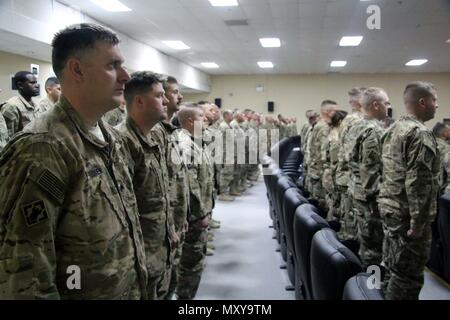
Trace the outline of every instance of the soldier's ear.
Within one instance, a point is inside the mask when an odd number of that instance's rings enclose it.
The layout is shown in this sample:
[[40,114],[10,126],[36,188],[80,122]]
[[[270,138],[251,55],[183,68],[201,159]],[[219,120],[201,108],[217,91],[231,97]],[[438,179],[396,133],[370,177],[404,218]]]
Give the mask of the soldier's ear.
[[78,82],[80,82],[83,80],[84,76],[80,60],[75,58],[69,58],[68,62],[67,63],[67,68],[69,73],[72,78]]

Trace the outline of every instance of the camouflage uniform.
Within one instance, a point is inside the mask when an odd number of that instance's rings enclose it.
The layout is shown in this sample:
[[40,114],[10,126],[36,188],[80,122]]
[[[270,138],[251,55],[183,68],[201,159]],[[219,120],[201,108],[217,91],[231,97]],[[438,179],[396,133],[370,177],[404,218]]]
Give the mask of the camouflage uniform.
[[[220,193],[219,183],[220,175],[222,168],[222,159],[221,159],[223,152],[222,145],[223,147],[222,135],[221,131],[219,127],[219,121],[207,127],[203,132],[203,139],[205,144],[205,148],[212,158],[214,162],[214,188],[215,186],[214,194],[215,200],[218,193]],[[219,141],[214,140],[219,138]]]
[[311,192],[311,187],[312,189],[308,172],[308,166],[310,162],[310,155],[309,151],[310,137],[314,126],[310,126],[306,132],[302,141],[304,141],[305,142],[301,144],[301,149],[304,155],[303,163],[304,181],[304,189],[309,192]]
[[11,138],[17,133],[23,130],[25,126],[40,115],[40,109],[33,104],[28,103],[21,95],[19,95],[8,100],[3,106],[1,110],[8,129],[8,133],[10,138]]
[[176,292],[180,299],[194,299],[199,286],[204,265],[204,261],[206,253],[207,237],[207,229],[198,227],[195,223],[211,214],[214,205],[213,192],[214,167],[212,159],[209,153],[199,146],[192,136],[184,130],[180,130],[178,140],[184,156],[188,165],[188,174],[190,189],[190,206],[189,227],[187,231],[180,264],[180,277],[178,286]]
[[310,123],[308,122],[302,126],[302,127],[300,131],[301,143],[302,147],[301,148],[303,153],[304,153],[304,149],[306,145],[307,139],[306,134],[307,136],[307,133],[311,127]]
[[[221,170],[219,182],[220,194],[229,194],[230,185],[233,179],[235,155],[236,151],[234,145],[234,131],[229,124],[224,121],[223,120],[220,124],[219,128],[221,131],[223,139],[223,166]],[[226,153],[230,152],[230,154]]]
[[357,229],[357,233],[360,246],[359,253],[362,260],[366,266],[380,264],[382,256],[383,230],[377,203],[377,199],[382,172],[382,165],[381,161],[382,153],[381,139],[384,131],[380,123],[375,119],[370,119],[365,117],[363,121],[358,122],[353,128],[355,138],[355,142],[350,154],[349,161],[350,177],[349,190],[356,215]]
[[103,116],[103,120],[113,127],[117,126],[123,122],[125,121],[127,114],[126,108],[123,109],[119,107],[116,108],[108,112]]
[[327,138],[325,146],[322,150],[322,160],[324,164],[324,169],[322,179],[322,184],[326,193],[325,198],[327,203],[328,211],[327,220],[339,219],[340,215],[338,210],[339,206],[339,199],[335,196],[337,196],[335,181],[336,175],[336,170],[338,161],[339,139],[339,127],[331,128],[330,133]]
[[2,114],[0,114],[0,151],[5,147],[9,139],[8,131],[6,123]]
[[[429,256],[431,241],[431,224],[437,211],[437,199],[439,188],[439,179],[440,161],[436,140],[428,128],[413,116],[409,115],[403,117],[392,126],[383,137],[383,151],[382,155],[383,175],[378,202],[385,235],[383,245],[383,262],[387,269],[385,297],[390,300],[403,299],[418,299],[419,293],[424,282],[424,267]],[[408,237],[406,232],[410,229],[416,230],[421,237],[415,239]]]
[[165,155],[154,141],[144,135],[132,118],[128,118],[117,127],[130,151],[130,159],[129,164],[133,179],[133,184],[136,196],[145,247],[146,263],[148,274],[148,285],[147,290],[149,299],[164,299],[168,293],[171,273],[171,249],[170,236],[174,231],[173,218],[169,213],[169,182]]
[[49,110],[54,107],[55,103],[52,102],[48,96],[46,96],[46,97],[40,100],[39,105],[39,112],[43,113]]
[[340,194],[340,203],[341,223],[342,227],[339,233],[339,237],[343,240],[357,240],[357,229],[355,215],[351,201],[351,198],[348,193],[349,177],[349,170],[348,165],[349,159],[349,155],[353,147],[355,140],[355,136],[352,131],[352,127],[362,120],[363,116],[361,112],[354,112],[346,117],[341,124],[341,131],[339,139],[340,145],[338,167],[336,173],[336,179],[337,189]]
[[[235,138],[236,161],[233,180],[232,180],[230,189],[231,195],[236,195],[243,191],[241,181],[244,175],[246,181],[246,166],[245,162],[246,158],[246,136],[245,132],[242,127],[242,122],[241,124],[234,120],[229,125],[234,129],[236,140]],[[244,147],[244,151],[243,149],[242,145]]]
[[[146,297],[146,275],[144,246],[132,181],[127,164],[127,151],[119,135],[108,126],[99,122],[105,141],[101,140],[89,132],[80,117],[65,98],[61,96],[61,102],[15,137],[2,153],[0,160],[0,201],[3,205],[0,214],[0,299],[140,299]],[[80,267],[81,289],[70,290],[67,284],[69,276],[67,272],[70,265]]]
[[249,165],[248,178],[251,181],[257,181],[260,173],[259,168],[260,159],[259,158],[259,151],[258,132],[259,128],[257,123],[252,120],[249,124],[248,134],[249,136],[248,140],[249,150],[249,162],[248,160]]
[[326,147],[328,136],[331,128],[329,126],[322,118],[314,127],[309,138],[308,147],[308,179],[309,183],[308,190],[311,193],[312,197],[318,200],[320,205],[324,209],[326,209],[325,196],[325,191],[322,184],[322,178],[324,170],[324,162],[322,159],[322,149]]
[[450,145],[444,140],[440,138],[437,138],[438,147],[440,154],[442,167],[440,175],[440,181],[442,192],[442,193],[446,193],[446,189],[450,189]]
[[176,129],[172,124],[162,121],[157,124],[151,131],[152,139],[154,139],[163,150],[167,164],[169,180],[170,216],[172,216],[174,221],[175,230],[180,239],[178,246],[172,253],[172,273],[170,279],[170,283],[168,296],[173,294],[178,284],[179,274],[179,265],[184,244],[185,232],[189,207],[189,184],[187,174],[187,167],[182,154],[182,151],[176,141],[176,136],[174,133]]

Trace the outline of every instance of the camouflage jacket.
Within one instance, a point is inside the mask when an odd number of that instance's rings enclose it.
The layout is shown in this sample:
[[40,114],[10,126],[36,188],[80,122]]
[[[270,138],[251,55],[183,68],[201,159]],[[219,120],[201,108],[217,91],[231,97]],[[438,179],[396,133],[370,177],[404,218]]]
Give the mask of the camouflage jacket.
[[324,146],[321,151],[322,153],[322,160],[324,164],[324,169],[322,179],[322,184],[327,192],[331,193],[334,192],[335,186],[335,178],[336,170],[338,162],[339,140],[339,127],[334,127],[336,128],[331,128],[330,132],[327,138]]
[[139,211],[139,216],[144,240],[147,265],[147,270],[150,277],[161,273],[167,265],[171,265],[170,256],[170,236],[174,229],[174,223],[169,211],[169,181],[165,156],[161,151],[157,143],[145,136],[134,121],[128,116],[125,121],[117,127],[128,147],[130,151],[130,157],[129,165],[133,180],[133,184]]
[[177,128],[171,124],[163,121],[160,121],[151,131],[152,139],[158,143],[165,155],[166,162],[169,179],[169,185],[170,213],[174,220],[175,230],[180,233],[187,220],[189,208],[189,183],[187,175],[187,167],[183,156],[182,151],[176,141],[174,133]]
[[55,104],[51,101],[49,97],[47,96],[40,100],[39,105],[39,112],[43,113],[51,109]]
[[[0,155],[0,201],[2,205],[0,212],[0,298],[5,299],[134,299],[145,298],[147,277],[143,239],[138,216],[138,210],[127,162],[127,150],[118,133],[100,121],[99,125],[106,142],[100,140],[90,133],[79,115],[65,98],[61,96],[61,101],[51,110],[43,115],[39,121],[34,121],[8,144]],[[68,286],[69,269],[74,266],[80,270],[81,289],[71,290]]]
[[440,183],[442,187],[442,192],[446,193],[450,193],[450,146],[447,142],[440,138],[437,138],[438,148],[440,153],[442,169],[441,168],[440,179]]
[[435,137],[426,126],[414,117],[409,115],[403,117],[388,129],[382,139],[382,156],[383,172],[378,203],[382,206],[387,206],[398,212],[398,217],[384,217],[384,221],[391,232],[399,232],[404,233],[410,228],[421,232],[433,219],[436,213],[437,199],[439,188],[439,182],[440,158]]
[[178,135],[177,140],[188,168],[188,175],[190,190],[190,210],[191,214],[189,218],[189,222],[192,223],[205,217],[212,212],[214,204],[213,194],[214,190],[214,166],[210,154],[201,146],[199,146],[192,136],[184,128],[177,131]]
[[307,138],[306,136],[308,131],[311,127],[310,123],[308,122],[302,126],[302,127],[300,131],[301,143],[301,148],[304,153],[304,147],[305,147],[307,142]]
[[116,108],[110,111],[103,116],[103,120],[113,127],[117,126],[123,122],[124,122],[127,117],[127,113],[126,109],[123,109],[123,110],[119,107]]
[[380,123],[375,119],[365,118],[356,124],[352,130],[354,131],[355,141],[349,157],[349,165],[350,173],[349,192],[354,199],[361,201],[375,200],[378,195],[382,172],[382,150],[381,141],[384,131]]
[[312,179],[317,180],[322,179],[324,168],[325,163],[322,158],[322,149],[326,148],[328,136],[330,131],[330,127],[324,120],[320,120],[314,127],[310,135],[308,145],[308,174]]
[[8,130],[9,137],[13,138],[13,135],[23,130],[25,126],[33,120],[37,118],[41,113],[39,108],[29,103],[20,95],[8,100],[2,107],[1,111],[7,126]]
[[9,136],[7,127],[6,123],[2,114],[0,112],[0,151],[4,148],[9,139]]
[[352,127],[362,120],[363,116],[361,112],[354,112],[345,118],[342,122],[341,126],[341,130],[339,140],[340,144],[339,157],[339,162],[338,167],[336,173],[336,182],[338,186],[344,187],[348,187],[349,179],[349,170],[348,165],[349,159],[349,155],[353,147],[355,140],[355,135],[352,130]]

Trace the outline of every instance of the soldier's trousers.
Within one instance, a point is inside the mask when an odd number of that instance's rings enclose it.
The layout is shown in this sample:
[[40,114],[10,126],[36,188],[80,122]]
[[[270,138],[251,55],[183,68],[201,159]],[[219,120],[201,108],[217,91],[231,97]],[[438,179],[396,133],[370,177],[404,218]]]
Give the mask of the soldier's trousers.
[[149,273],[148,276],[148,284],[147,288],[148,292],[148,300],[164,300],[168,296],[169,290],[172,266],[166,266],[159,274]]
[[185,234],[183,231],[180,236],[180,239],[178,247],[174,250],[173,255],[173,262],[171,272],[170,284],[169,287],[167,297],[170,298],[176,291],[177,285],[178,287],[180,268],[180,262],[182,254],[183,247],[185,239]]
[[207,228],[201,229],[190,225],[186,235],[185,241],[182,252],[179,268],[179,280],[176,292],[180,300],[192,300],[196,294],[200,283],[201,277],[204,267],[204,261],[206,256],[207,242]]
[[355,215],[355,211],[352,203],[352,199],[348,193],[348,187],[338,186],[337,189],[340,194],[340,203],[341,225],[341,229],[339,233],[339,237],[343,240],[357,240],[357,228]]
[[249,174],[248,178],[250,179],[248,180],[257,180],[260,174],[259,164],[251,164],[250,167]]
[[376,265],[381,265],[383,240],[384,236],[381,219],[376,200],[366,202],[353,199],[353,203],[356,215],[357,229],[358,238],[360,245],[359,254],[365,266]]
[[310,185],[309,187],[310,189],[309,191],[312,197],[319,201],[319,206],[324,210],[328,211],[327,205],[325,199],[325,190],[322,185],[322,179],[315,179],[311,177],[310,177],[309,181]]
[[225,194],[229,192],[230,187],[234,177],[234,165],[225,164],[221,171],[219,185],[220,183],[220,192],[221,194]]

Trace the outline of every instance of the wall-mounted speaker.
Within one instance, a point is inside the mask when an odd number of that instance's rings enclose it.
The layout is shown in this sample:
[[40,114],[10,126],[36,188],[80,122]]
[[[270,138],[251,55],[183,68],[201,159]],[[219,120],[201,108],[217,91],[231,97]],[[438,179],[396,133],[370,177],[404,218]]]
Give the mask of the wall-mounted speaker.
[[217,105],[220,109],[222,106],[222,102],[221,98],[216,98],[214,101],[215,105]]
[[269,101],[268,104],[268,111],[269,113],[273,113],[274,111],[274,103],[273,101]]

